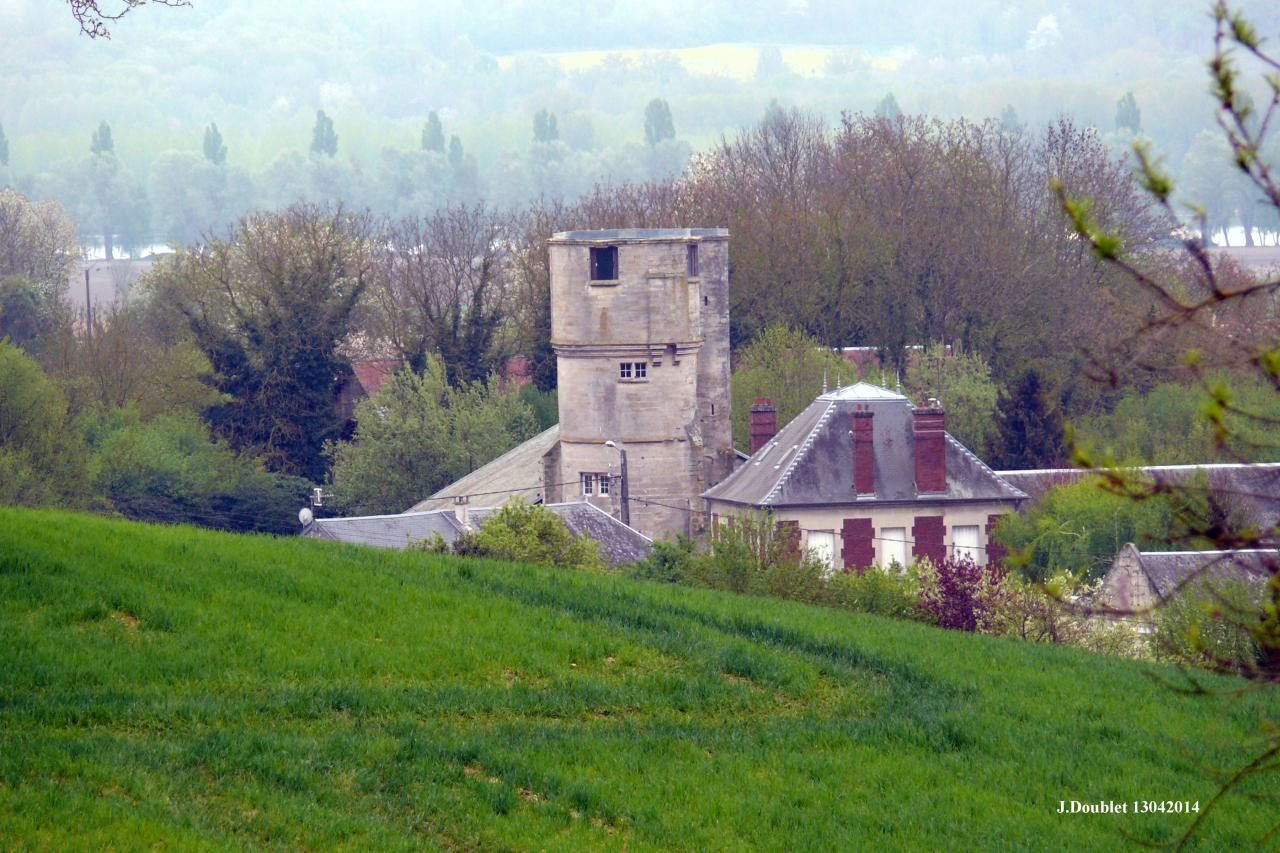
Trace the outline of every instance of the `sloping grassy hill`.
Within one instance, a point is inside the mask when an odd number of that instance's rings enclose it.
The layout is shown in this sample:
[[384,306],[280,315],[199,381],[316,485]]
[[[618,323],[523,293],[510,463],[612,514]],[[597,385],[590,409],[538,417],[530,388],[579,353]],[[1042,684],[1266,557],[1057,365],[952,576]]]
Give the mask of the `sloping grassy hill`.
[[[1237,704],[1175,695],[1149,678],[1147,666],[780,602],[506,565],[127,523],[69,514],[0,510],[0,848],[451,848],[626,849],[1117,848],[1123,837],[1160,840],[1185,823],[1183,816],[1057,815],[1058,800],[1208,799],[1214,788],[1194,766],[1239,760],[1238,743],[1256,731],[1260,698]],[[1266,805],[1233,797],[1209,823],[1204,849],[1242,849],[1261,833],[1271,816]]]

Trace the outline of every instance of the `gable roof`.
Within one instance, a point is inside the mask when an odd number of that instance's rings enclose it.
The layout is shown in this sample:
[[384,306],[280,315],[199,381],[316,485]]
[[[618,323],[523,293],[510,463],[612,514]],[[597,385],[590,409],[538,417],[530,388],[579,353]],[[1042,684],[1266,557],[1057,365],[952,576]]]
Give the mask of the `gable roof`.
[[[756,506],[831,505],[965,501],[1021,501],[1027,495],[1006,482],[949,434],[945,435],[947,491],[918,497],[915,486],[914,438],[911,402],[904,396],[863,381],[819,396],[731,475],[703,494],[708,499]],[[875,494],[857,496],[852,482],[853,448],[849,434],[852,414],[859,407],[873,412],[873,454]]]
[[401,367],[400,359],[375,359],[355,362],[351,365],[356,381],[366,396],[371,396],[379,391],[385,382]]
[[1133,544],[1127,544],[1124,550],[1136,555],[1138,566],[1146,576],[1152,589],[1159,598],[1166,599],[1178,589],[1179,585],[1195,576],[1218,580],[1239,580],[1249,582],[1261,582],[1280,566],[1280,551],[1257,549],[1225,551],[1138,552]]
[[[432,538],[438,533],[449,546],[465,528],[453,509],[390,515],[315,519],[303,532],[304,536],[371,546],[403,549],[413,542]],[[599,543],[602,557],[614,564],[628,563],[647,558],[651,548],[652,540],[586,501],[546,504],[548,509],[560,516],[571,533],[576,536],[589,538]],[[468,528],[477,529],[498,507],[492,506],[468,510]]]
[[468,495],[470,507],[498,506],[516,495],[534,503],[541,500],[544,494],[544,468],[543,457],[559,442],[559,425],[557,424],[445,487],[410,508],[405,512],[420,512],[454,507],[453,496]]
[[[1280,527],[1280,463],[1223,464],[1147,466],[1129,469],[1154,484],[1179,486],[1202,474],[1207,481],[1209,493],[1239,508],[1249,524],[1266,533]],[[1004,479],[1025,492],[1032,499],[1038,501],[1053,487],[1076,483],[1096,474],[1092,469],[1037,469],[996,472]]]

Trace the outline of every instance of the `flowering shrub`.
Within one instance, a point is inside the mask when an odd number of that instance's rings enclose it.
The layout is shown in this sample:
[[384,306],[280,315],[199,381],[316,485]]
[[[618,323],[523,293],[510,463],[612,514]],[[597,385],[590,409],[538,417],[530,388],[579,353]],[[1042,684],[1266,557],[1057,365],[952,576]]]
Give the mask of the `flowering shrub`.
[[924,559],[918,563],[919,589],[918,606],[939,626],[961,631],[990,633],[999,631],[1003,624],[1008,595],[1004,587],[1005,572],[993,563],[981,567],[969,558],[954,560],[944,560],[936,564]]

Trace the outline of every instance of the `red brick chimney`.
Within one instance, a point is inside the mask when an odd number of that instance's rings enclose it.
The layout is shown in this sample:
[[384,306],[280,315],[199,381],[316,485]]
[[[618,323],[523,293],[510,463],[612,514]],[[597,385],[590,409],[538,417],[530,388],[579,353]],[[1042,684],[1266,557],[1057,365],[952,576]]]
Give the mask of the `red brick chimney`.
[[945,437],[945,418],[943,408],[934,400],[930,400],[927,406],[912,409],[916,488],[918,493],[943,493],[947,488]]
[[875,494],[874,469],[873,414],[870,410],[861,409],[854,412],[852,418],[853,460],[853,480],[856,495]]
[[749,426],[751,446],[750,453],[754,454],[770,440],[774,437],[777,431],[777,420],[776,409],[769,398],[756,398],[750,410]]

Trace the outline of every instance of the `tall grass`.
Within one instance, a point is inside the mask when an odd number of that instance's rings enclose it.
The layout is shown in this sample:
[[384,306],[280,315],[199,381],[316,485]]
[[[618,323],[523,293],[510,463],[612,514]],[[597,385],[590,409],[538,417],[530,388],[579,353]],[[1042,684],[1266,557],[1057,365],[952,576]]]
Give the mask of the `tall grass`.
[[[919,847],[1114,849],[1127,841],[1167,839],[1186,819],[1167,815],[1057,815],[1058,800],[1207,799],[1214,789],[1197,764],[1227,765],[1262,716],[1278,714],[1258,696],[1240,704],[1177,695],[1149,677],[1153,666],[826,609],[683,587],[450,557],[144,525],[60,513],[0,510],[0,847],[192,847],[657,849]],[[1268,824],[1267,806],[1238,796],[1210,821],[1203,849],[1246,847]]]

